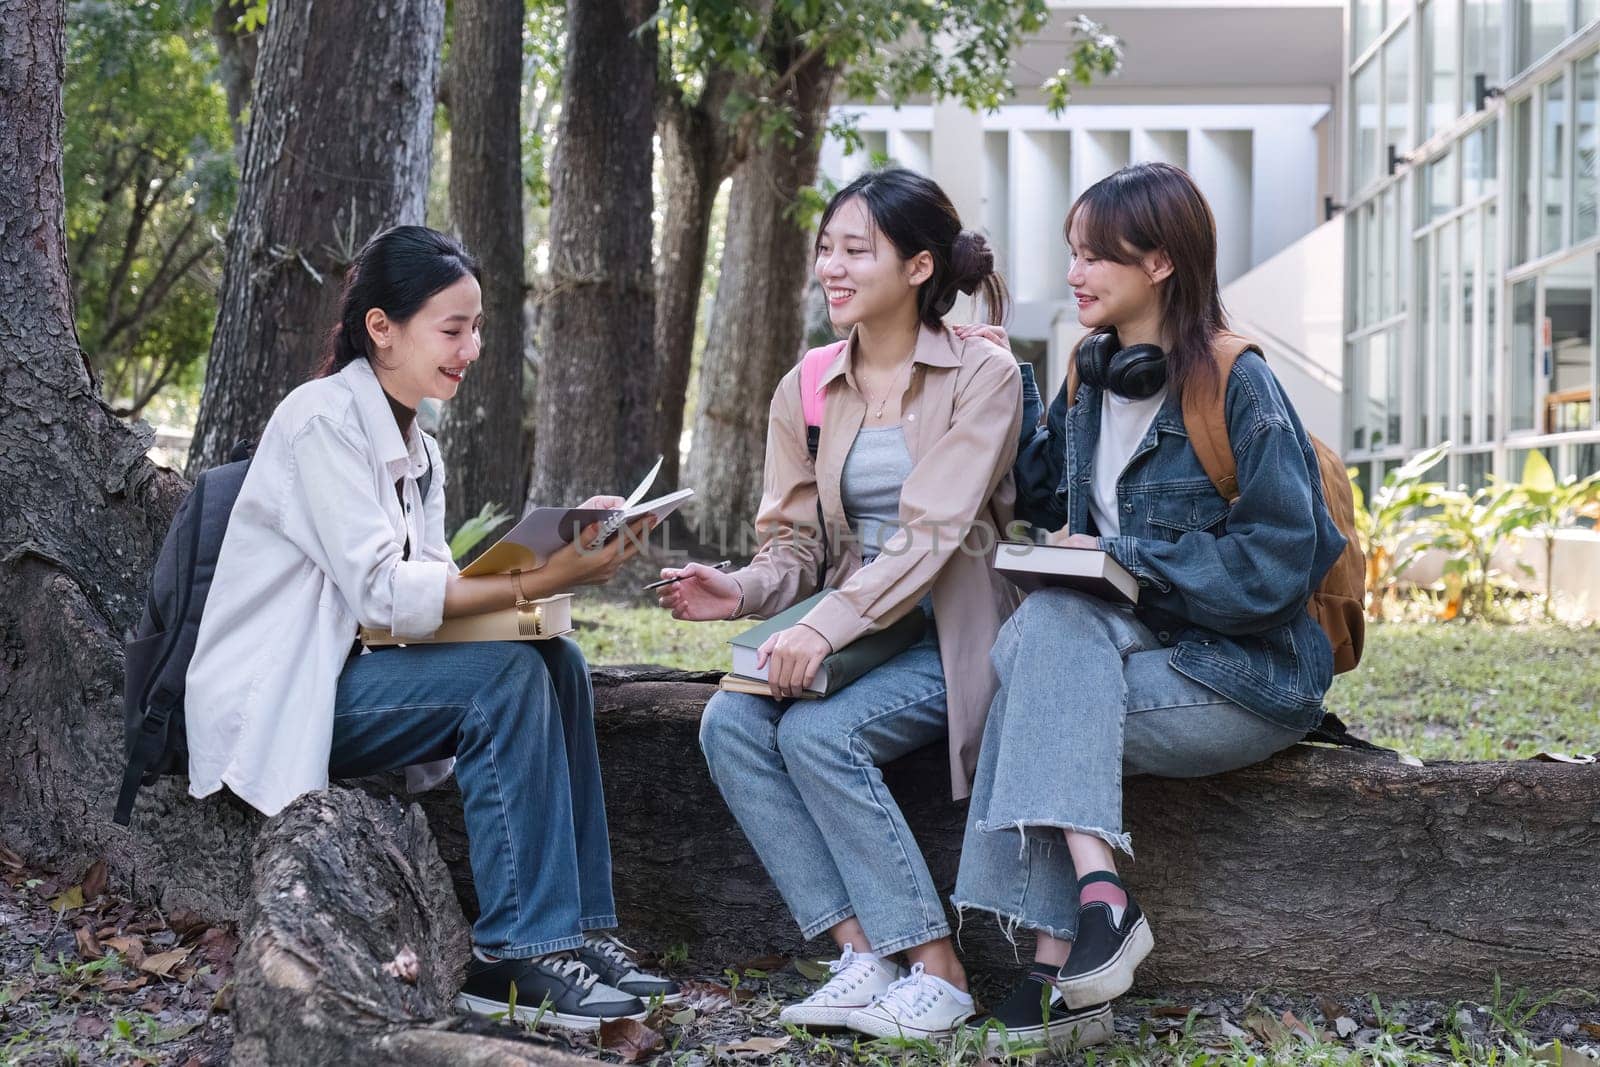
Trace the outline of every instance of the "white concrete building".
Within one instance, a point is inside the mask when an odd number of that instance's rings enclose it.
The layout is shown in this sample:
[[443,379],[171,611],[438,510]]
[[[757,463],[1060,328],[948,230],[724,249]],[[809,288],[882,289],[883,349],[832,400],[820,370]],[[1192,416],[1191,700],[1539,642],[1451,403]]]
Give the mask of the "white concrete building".
[[[1090,184],[1131,161],[1164,160],[1184,167],[1196,178],[1217,216],[1223,296],[1241,331],[1260,336],[1315,433],[1342,440],[1341,226],[1322,224],[1340,169],[1336,116],[1343,69],[1343,7],[1328,0],[1103,0],[1092,7],[1052,1],[1053,25],[1021,49],[1013,67],[1020,98],[992,114],[976,115],[953,104],[899,108],[843,102],[837,110],[855,115],[869,151],[846,157],[836,141],[824,146],[822,173],[843,183],[882,155],[931,175],[948,191],[967,225],[983,229],[996,249],[1015,300],[1010,327],[1022,351],[1035,341],[1036,360],[1053,387],[1065,374],[1065,355],[1080,332],[1069,291],[1062,225],[1072,200]],[[1069,108],[1053,117],[1042,104],[1037,87],[1062,64],[1070,46],[1069,21],[1082,12],[1125,40],[1126,62],[1120,75],[1075,92]]]

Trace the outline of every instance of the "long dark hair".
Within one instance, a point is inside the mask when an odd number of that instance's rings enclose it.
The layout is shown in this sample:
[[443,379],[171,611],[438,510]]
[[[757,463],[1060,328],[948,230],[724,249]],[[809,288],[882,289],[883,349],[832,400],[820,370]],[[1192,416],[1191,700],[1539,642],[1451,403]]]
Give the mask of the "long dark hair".
[[819,223],[817,243],[839,206],[854,196],[862,199],[874,226],[890,240],[903,260],[926,250],[933,259],[933,275],[917,289],[918,320],[928,328],[940,329],[942,316],[952,309],[960,293],[972,294],[981,289],[989,323],[1003,323],[1008,310],[1008,293],[1002,277],[995,271],[993,254],[984,235],[963,228],[958,214],[945,192],[930,179],[904,167],[892,166],[865,172],[836,193],[829,202]]
[[339,322],[332,328],[325,343],[323,357],[315,376],[322,377],[337,373],[357,358],[371,358],[371,346],[365,320],[370,309],[380,308],[390,321],[403,325],[434,295],[467,276],[480,278],[479,264],[456,239],[424,226],[398,225],[379,232],[360,249],[346,274],[341,293]]
[[1214,381],[1217,370],[1212,354],[1213,339],[1228,326],[1218,286],[1216,225],[1209,205],[1188,172],[1167,163],[1153,162],[1128,165],[1089,187],[1070,208],[1063,230],[1069,239],[1075,220],[1081,224],[1081,243],[1099,257],[1121,264],[1137,264],[1146,255],[1161,250],[1171,262],[1172,272],[1162,284],[1163,324],[1174,342],[1167,351],[1168,379],[1180,395],[1190,381]]

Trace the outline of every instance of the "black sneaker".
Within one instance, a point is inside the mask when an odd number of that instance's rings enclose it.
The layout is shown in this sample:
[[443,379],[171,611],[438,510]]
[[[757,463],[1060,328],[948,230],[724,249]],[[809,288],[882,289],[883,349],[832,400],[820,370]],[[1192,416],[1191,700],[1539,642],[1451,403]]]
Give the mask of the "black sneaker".
[[535,958],[486,961],[474,957],[468,964],[465,982],[455,1006],[479,1014],[507,1013],[511,1008],[514,987],[515,1019],[582,1030],[596,1030],[603,1021],[625,1017],[643,1021],[647,1008],[640,999],[600,982],[599,977],[569,951]]
[[[1153,948],[1153,937],[1148,923],[1130,893],[1120,923],[1114,923],[1111,905],[1098,901],[1083,905],[1079,911],[1078,931],[1068,960],[1061,969],[1055,983],[1070,1008],[1076,1009],[1110,1002],[1129,990],[1133,984],[1135,970]],[[1111,881],[1121,885],[1116,876],[1105,872],[1094,872],[1080,880],[1080,886],[1098,881]]]
[[996,1056],[1020,1051],[1019,1046],[1044,1046],[1061,1055],[1108,1040],[1114,1032],[1112,1011],[1108,1003],[1081,1009],[1069,1009],[1059,991],[1053,985],[1056,969],[1036,962],[1012,992],[987,1015],[967,1023],[965,1029],[970,1035],[982,1037],[986,1051]]
[[682,1004],[683,996],[676,981],[650,974],[639,969],[629,954],[632,950],[613,937],[602,934],[586,934],[584,944],[574,951],[575,956],[599,976],[601,982],[634,996],[647,1003],[658,997],[667,1005]]

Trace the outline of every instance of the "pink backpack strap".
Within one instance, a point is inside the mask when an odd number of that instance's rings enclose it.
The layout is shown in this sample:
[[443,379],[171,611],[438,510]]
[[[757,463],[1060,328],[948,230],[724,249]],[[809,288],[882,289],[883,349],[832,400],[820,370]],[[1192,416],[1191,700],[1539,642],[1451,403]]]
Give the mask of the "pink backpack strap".
[[825,409],[825,391],[822,387],[822,380],[825,373],[845,347],[848,341],[839,341],[832,344],[811,349],[806,352],[802,360],[800,382],[804,419],[808,427],[821,427]]

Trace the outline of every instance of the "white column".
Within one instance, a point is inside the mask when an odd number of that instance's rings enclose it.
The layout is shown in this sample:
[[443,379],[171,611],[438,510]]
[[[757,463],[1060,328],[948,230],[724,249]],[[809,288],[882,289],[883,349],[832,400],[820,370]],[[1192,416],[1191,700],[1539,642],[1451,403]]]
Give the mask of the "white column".
[[1001,273],[1010,281],[1013,273],[1010,185],[1010,136],[1005,130],[985,132],[983,136],[983,167],[982,208],[978,223],[993,247]]
[[1190,172],[1209,202],[1217,224],[1219,283],[1225,285],[1248,270],[1252,261],[1252,174],[1253,138],[1250,130],[1199,130],[1190,140]]
[[953,203],[966,228],[978,227],[983,213],[983,192],[985,173],[983,116],[954,101],[945,101],[934,106],[931,140],[931,168],[927,173],[942,187]]
[[1064,298],[1067,291],[1065,277],[1069,262],[1061,229],[1072,200],[1070,139],[1066,130],[1018,130],[1011,135],[1010,179],[1012,288],[1019,306],[1019,334],[1041,338],[1048,326],[1047,314],[1031,323],[1025,304]]
[[1128,164],[1131,151],[1131,136],[1128,130],[1080,129],[1076,134],[1074,179],[1073,186],[1075,192],[1080,193],[1096,182]]

